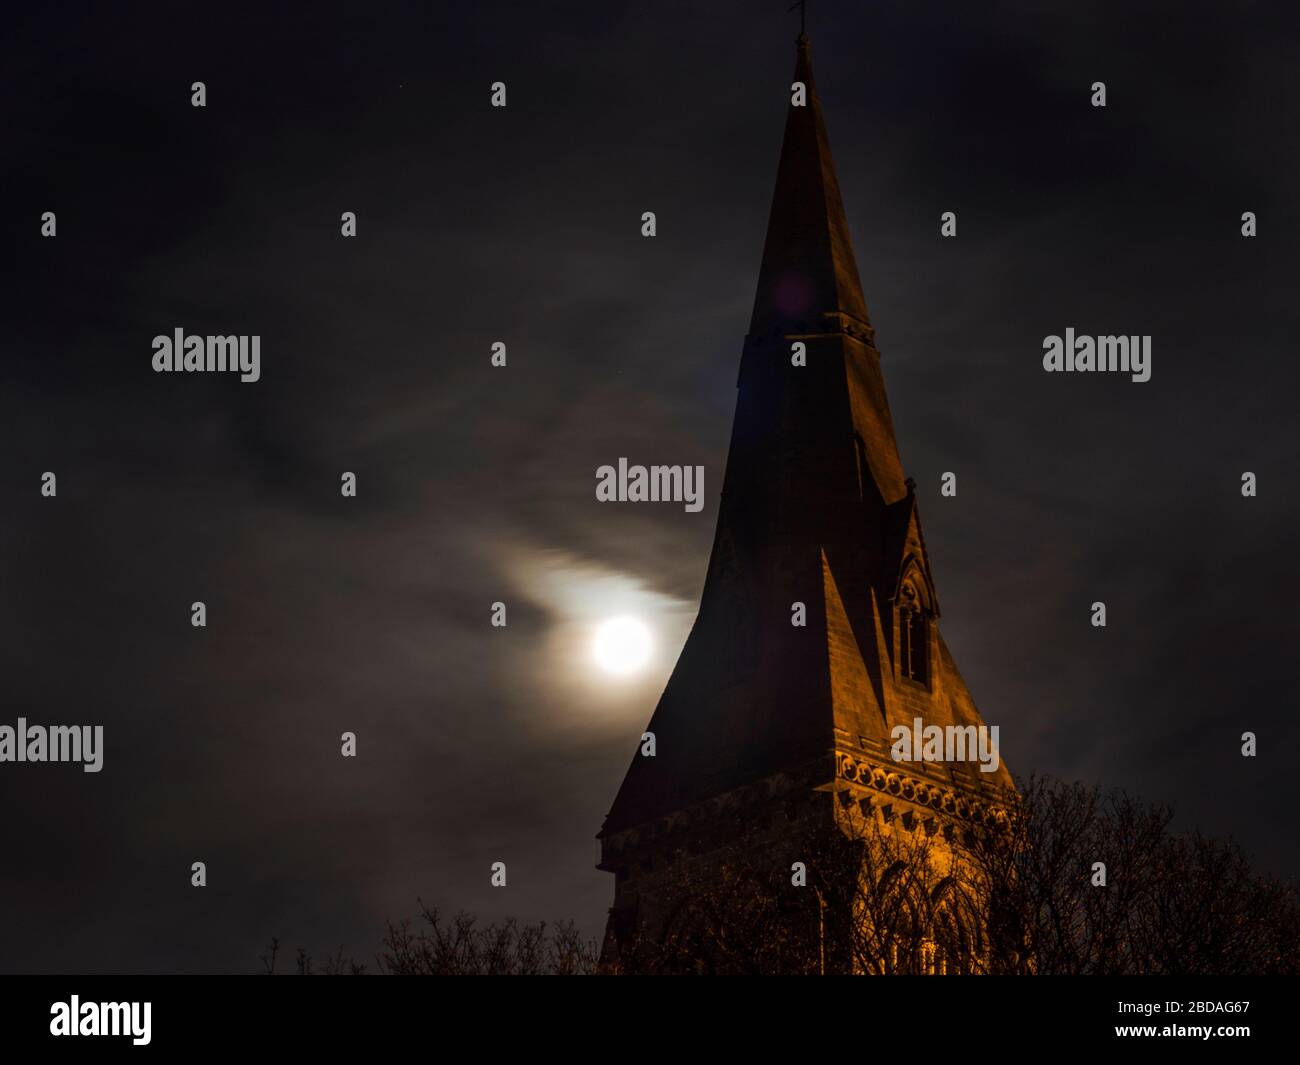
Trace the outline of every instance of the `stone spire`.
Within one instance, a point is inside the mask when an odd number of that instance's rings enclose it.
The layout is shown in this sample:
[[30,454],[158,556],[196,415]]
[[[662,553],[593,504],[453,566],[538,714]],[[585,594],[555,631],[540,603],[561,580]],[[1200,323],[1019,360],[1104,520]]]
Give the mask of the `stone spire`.
[[[890,732],[900,724],[977,725],[983,723],[938,630],[938,602],[920,523],[917,496],[905,480],[812,70],[808,39],[799,36],[794,80],[806,88],[801,107],[792,91],[751,326],[742,355],[736,410],[714,542],[698,616],[648,728],[656,737],[656,757],[635,755],[601,832],[602,867],[629,878],[655,861],[647,856],[663,826],[726,795],[779,786],[815,791],[834,788],[843,765],[877,767],[893,781],[905,771],[918,787],[956,789],[975,795],[1010,781],[1005,770],[982,774],[974,764],[896,765],[890,758]],[[631,905],[636,885],[630,882],[616,906]]]

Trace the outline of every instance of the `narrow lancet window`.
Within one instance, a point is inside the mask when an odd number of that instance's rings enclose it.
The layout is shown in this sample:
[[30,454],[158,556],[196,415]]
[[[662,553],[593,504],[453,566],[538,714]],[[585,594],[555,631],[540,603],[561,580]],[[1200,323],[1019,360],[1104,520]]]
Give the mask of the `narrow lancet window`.
[[903,585],[899,608],[899,671],[903,676],[922,684],[928,683],[928,620],[923,600],[910,581]]

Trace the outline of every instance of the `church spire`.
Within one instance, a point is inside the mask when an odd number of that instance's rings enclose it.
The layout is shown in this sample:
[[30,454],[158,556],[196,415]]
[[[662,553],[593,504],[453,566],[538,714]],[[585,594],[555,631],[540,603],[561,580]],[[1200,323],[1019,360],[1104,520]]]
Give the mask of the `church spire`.
[[669,837],[724,797],[769,795],[794,787],[816,794],[841,788],[843,766],[868,766],[867,780],[909,780],[912,789],[955,789],[973,797],[1009,780],[1004,767],[990,774],[968,763],[897,765],[890,751],[894,730],[922,723],[965,728],[982,720],[938,629],[939,610],[915,489],[905,477],[815,84],[807,37],[801,36],[751,326],[744,343],[733,426],[713,546],[697,618],[647,729],[655,738],[656,756],[635,755],[602,829],[602,868],[619,873],[615,909],[633,906],[644,878],[674,849]]
[[797,40],[795,72],[750,330],[751,335],[787,331],[792,327],[804,332],[833,331],[822,326],[846,318],[869,336],[870,326],[811,62],[809,38],[802,32]]

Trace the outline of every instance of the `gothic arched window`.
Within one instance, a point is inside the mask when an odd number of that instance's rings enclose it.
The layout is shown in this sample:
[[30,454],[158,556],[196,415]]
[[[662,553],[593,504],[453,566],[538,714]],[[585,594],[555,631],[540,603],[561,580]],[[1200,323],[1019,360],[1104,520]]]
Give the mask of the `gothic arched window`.
[[918,683],[927,684],[929,677],[928,652],[929,648],[927,611],[923,600],[912,581],[908,579],[902,586],[899,602],[899,642],[898,669],[900,674]]

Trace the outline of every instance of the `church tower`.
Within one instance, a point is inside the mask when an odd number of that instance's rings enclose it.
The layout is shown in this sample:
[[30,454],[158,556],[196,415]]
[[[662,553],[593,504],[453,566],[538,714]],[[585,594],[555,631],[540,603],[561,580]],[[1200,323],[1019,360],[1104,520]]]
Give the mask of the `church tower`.
[[602,827],[600,868],[615,875],[615,892],[603,954],[610,964],[629,935],[654,935],[673,909],[654,888],[674,862],[708,862],[711,851],[738,843],[716,828],[725,822],[767,826],[755,847],[803,832],[810,822],[837,817],[837,807],[881,808],[908,825],[991,816],[998,789],[1012,783],[1004,766],[985,773],[976,761],[894,761],[891,733],[899,725],[981,726],[983,722],[940,632],[940,607],[913,482],[905,476],[812,70],[809,40],[802,33],[750,328],[741,355],[737,402],[714,542],[698,616],[646,731],[654,735],[654,756],[637,752]]

